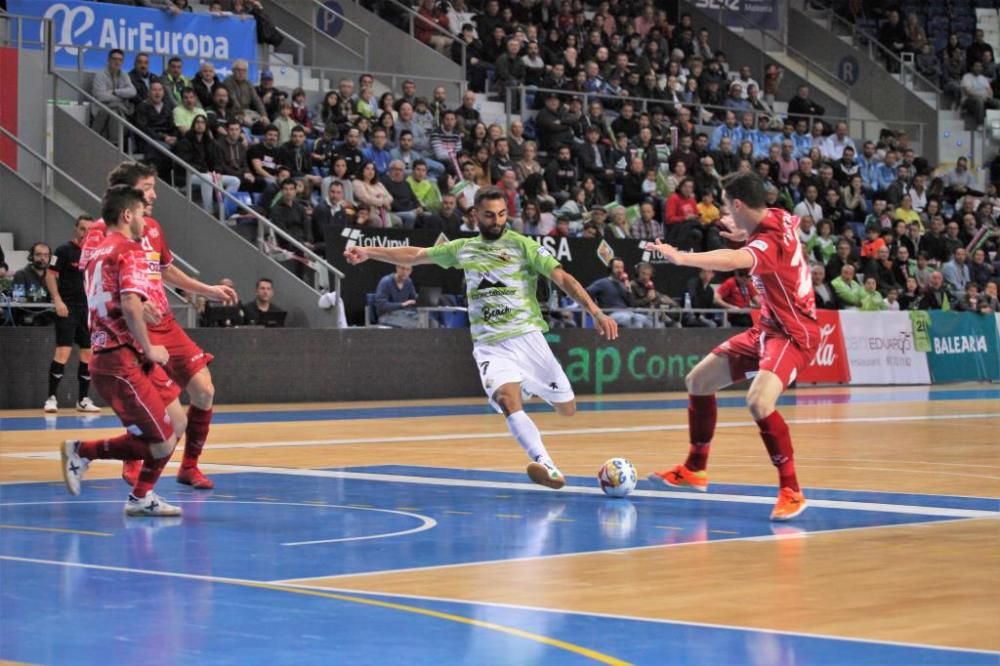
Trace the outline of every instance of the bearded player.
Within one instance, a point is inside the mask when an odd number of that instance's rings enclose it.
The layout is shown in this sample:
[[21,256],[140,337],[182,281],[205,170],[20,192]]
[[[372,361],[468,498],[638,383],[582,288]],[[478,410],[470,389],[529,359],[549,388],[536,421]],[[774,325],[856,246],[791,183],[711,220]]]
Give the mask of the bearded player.
[[560,415],[571,416],[575,413],[575,397],[568,379],[542,335],[548,329],[535,296],[538,275],[549,278],[592,316],[599,333],[611,341],[618,336],[617,323],[601,311],[577,280],[567,273],[547,249],[533,240],[507,228],[507,205],[505,195],[496,187],[480,189],[475,198],[474,212],[480,235],[473,238],[463,238],[430,248],[405,247],[383,248],[352,246],[344,252],[349,263],[356,264],[372,259],[403,265],[435,264],[444,268],[461,268],[465,273],[474,355],[483,388],[492,406],[506,417],[509,430],[531,459],[526,472],[535,483],[556,489],[564,487],[565,479],[549,456],[537,427],[523,409],[523,397],[527,394],[537,395],[553,406]]
[[[207,285],[187,275],[173,263],[173,257],[161,227],[151,215],[156,196],[156,171],[154,167],[136,162],[123,162],[108,175],[109,186],[126,185],[142,191],[145,198],[145,222],[141,244],[146,253],[150,284],[149,300],[146,305],[150,337],[154,344],[166,347],[170,359],[164,366],[167,376],[188,393],[190,401],[187,413],[183,458],[177,476],[177,482],[199,489],[211,489],[215,484],[201,472],[197,464],[209,432],[214,398],[214,387],[208,366],[214,358],[193,342],[173,316],[164,288],[164,284],[229,305],[238,302],[238,296],[232,288],[224,285]],[[90,250],[103,240],[105,226],[99,221],[92,226],[85,241],[81,255],[81,266],[86,266]],[[133,486],[142,466],[139,461],[124,463],[122,478]]]
[[716,423],[716,392],[734,383],[752,379],[747,396],[748,406],[779,477],[779,496],[770,518],[776,521],[790,520],[803,512],[808,505],[797,480],[789,428],[775,406],[780,394],[813,359],[820,339],[810,270],[798,237],[799,219],[782,210],[766,208],[764,182],[754,173],[744,173],[735,177],[724,186],[724,201],[732,215],[725,219],[723,236],[732,241],[747,243],[739,249],[723,249],[701,253],[686,253],[660,241],[650,247],[676,265],[721,271],[748,270],[761,299],[760,321],[753,327],[719,345],[686,376],[690,446],[686,462],[671,469],[649,475],[651,480],[672,487],[688,488],[703,492],[708,488],[707,461]]
[[139,462],[142,467],[124,508],[127,516],[180,516],[182,510],[163,501],[153,490],[177,443],[174,427],[184,428],[185,415],[178,399],[179,389],[166,375],[161,365],[169,360],[167,349],[152,342],[144,317],[144,304],[150,297],[147,257],[139,242],[143,235],[145,201],[143,192],[127,186],[116,186],[109,189],[102,202],[102,215],[107,224],[107,234],[96,247],[92,247],[86,270],[89,323],[93,357],[91,367],[93,384],[128,429],[116,438],[83,442],[68,439],[61,448],[62,470],[67,489],[73,495],[79,495],[82,479],[92,459],[119,459]]

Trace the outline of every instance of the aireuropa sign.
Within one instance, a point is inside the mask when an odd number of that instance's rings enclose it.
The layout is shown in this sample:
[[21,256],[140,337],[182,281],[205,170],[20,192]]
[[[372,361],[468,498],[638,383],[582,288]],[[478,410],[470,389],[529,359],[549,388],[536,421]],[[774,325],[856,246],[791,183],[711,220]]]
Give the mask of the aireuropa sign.
[[84,69],[99,70],[106,66],[108,51],[121,48],[127,55],[124,69],[130,69],[135,53],[144,52],[152,55],[154,72],[159,73],[155,58],[165,56],[179,56],[184,62],[184,73],[189,76],[194,75],[203,61],[213,62],[222,76],[229,74],[227,62],[236,59],[256,60],[256,25],[254,20],[190,13],[172,14],[166,11],[95,2],[31,0],[8,0],[8,10],[11,14],[38,18],[37,22],[26,19],[23,24],[25,46],[39,48],[45,37],[45,19],[52,20],[56,67],[73,68],[81,57]]

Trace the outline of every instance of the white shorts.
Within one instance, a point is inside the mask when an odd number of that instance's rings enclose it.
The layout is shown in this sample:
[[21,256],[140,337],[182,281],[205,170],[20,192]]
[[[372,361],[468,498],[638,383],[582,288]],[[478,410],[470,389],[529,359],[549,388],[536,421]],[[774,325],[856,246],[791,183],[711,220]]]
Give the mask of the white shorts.
[[475,344],[473,351],[483,388],[493,407],[500,413],[500,408],[492,399],[493,393],[503,384],[518,383],[526,391],[541,398],[550,404],[572,401],[575,397],[570,383],[563,369],[540,332],[531,333],[490,344]]

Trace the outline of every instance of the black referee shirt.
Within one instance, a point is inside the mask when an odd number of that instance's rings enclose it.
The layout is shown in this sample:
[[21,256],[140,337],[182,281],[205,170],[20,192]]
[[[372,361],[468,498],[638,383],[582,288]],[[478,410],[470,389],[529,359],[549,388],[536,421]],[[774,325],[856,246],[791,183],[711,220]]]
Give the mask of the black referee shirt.
[[81,247],[74,240],[61,245],[55,250],[54,263],[50,268],[57,275],[57,285],[60,296],[67,306],[86,306],[86,297],[84,285],[84,274],[80,267]]

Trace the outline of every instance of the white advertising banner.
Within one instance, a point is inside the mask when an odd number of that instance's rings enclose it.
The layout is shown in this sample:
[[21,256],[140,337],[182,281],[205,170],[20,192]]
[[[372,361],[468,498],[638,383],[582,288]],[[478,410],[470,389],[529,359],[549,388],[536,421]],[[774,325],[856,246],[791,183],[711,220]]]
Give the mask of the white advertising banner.
[[878,312],[840,311],[840,319],[850,370],[850,384],[858,385],[930,384],[930,377],[926,353],[915,351],[913,328],[908,312]]

